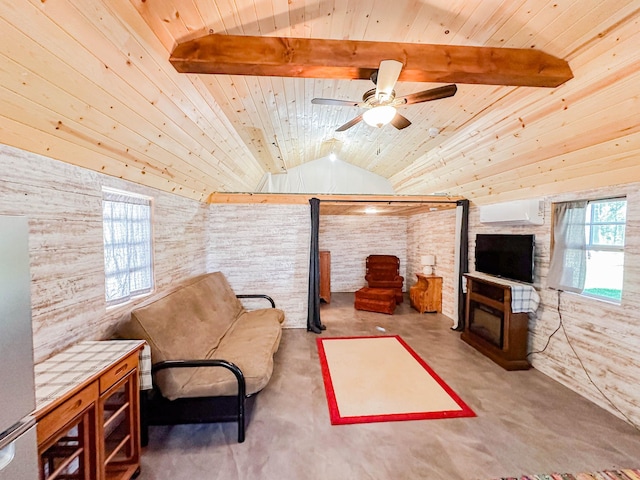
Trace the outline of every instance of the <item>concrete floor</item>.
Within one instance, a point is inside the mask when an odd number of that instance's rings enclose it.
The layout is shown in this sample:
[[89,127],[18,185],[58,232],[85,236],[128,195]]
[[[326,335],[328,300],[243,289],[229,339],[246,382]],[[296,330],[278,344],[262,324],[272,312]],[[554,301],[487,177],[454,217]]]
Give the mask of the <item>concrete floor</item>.
[[185,425],[169,427],[150,427],[150,445],[143,450],[141,479],[235,480],[240,479],[308,480],[343,479],[483,479],[539,473],[594,471],[608,469],[640,467],[640,433],[628,424],[537,371],[507,372],[460,340],[459,333],[450,330],[451,320],[439,314],[419,314],[408,305],[408,298],[392,316],[353,310],[353,294],[332,294],[332,304],[322,306],[322,321],[328,326],[323,336],[399,334],[478,415],[474,418],[430,420],[330,426],[314,335],[303,330],[285,329],[275,360],[274,374],[268,386],[258,395],[248,424],[246,442],[237,444],[235,424]]

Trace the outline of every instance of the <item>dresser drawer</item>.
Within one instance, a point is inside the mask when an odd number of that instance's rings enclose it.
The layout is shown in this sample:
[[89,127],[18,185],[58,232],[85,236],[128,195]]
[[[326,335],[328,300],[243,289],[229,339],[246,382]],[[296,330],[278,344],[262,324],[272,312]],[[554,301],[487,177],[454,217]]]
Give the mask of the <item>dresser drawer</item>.
[[74,419],[84,412],[88,408],[95,404],[99,396],[98,387],[98,382],[94,382],[72,397],[67,400],[43,417],[37,421],[37,430],[38,444],[42,445]]
[[103,393],[116,383],[127,375],[131,371],[138,366],[138,352],[135,352],[116,364],[100,377],[99,384],[100,382],[100,393]]

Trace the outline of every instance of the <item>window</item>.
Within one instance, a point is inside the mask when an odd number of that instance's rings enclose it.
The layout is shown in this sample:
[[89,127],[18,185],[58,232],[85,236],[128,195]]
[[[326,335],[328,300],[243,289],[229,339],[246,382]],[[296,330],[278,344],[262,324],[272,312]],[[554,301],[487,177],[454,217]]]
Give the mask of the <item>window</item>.
[[620,302],[622,295],[626,215],[626,198],[614,198],[589,201],[566,202],[554,204],[553,246],[549,271],[548,283],[550,287],[613,301]]
[[611,199],[588,202],[586,212],[585,234],[587,254],[587,265],[585,282],[583,294],[617,301],[621,300],[623,277],[626,212],[626,199]]
[[128,302],[132,297],[150,292],[153,288],[151,222],[151,198],[103,188],[103,226],[105,269],[105,296],[107,304],[110,306]]

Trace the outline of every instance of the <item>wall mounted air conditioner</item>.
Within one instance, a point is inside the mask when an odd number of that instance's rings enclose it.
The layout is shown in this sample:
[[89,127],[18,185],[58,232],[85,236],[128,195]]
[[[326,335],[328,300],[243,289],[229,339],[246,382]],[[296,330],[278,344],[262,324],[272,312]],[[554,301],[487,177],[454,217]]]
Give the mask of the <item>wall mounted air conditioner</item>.
[[480,206],[480,222],[484,224],[505,225],[544,225],[544,201],[537,199],[531,199],[529,200],[521,200],[496,204]]

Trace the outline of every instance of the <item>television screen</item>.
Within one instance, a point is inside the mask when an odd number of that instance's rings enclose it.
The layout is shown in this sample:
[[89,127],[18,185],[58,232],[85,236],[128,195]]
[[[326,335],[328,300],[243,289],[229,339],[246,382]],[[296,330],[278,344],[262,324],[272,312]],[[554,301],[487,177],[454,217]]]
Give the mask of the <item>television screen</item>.
[[527,283],[534,283],[534,257],[535,235],[499,234],[476,234],[475,263],[476,271]]

